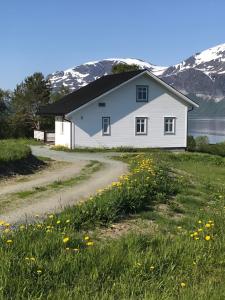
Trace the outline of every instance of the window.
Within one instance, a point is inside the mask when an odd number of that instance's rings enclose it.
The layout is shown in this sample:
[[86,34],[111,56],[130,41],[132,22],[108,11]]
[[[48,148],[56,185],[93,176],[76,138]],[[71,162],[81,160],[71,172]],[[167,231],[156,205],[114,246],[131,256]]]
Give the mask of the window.
[[165,117],[164,120],[164,133],[167,134],[175,134],[175,119],[176,121],[175,117]]
[[110,117],[103,117],[102,120],[102,135],[110,135]]
[[148,102],[148,86],[140,85],[136,87],[136,101],[139,102]]
[[136,120],[136,135],[147,135],[147,118],[145,117],[137,117]]
[[97,104],[99,105],[97,106],[101,107],[105,107],[107,105],[103,102],[101,102]]

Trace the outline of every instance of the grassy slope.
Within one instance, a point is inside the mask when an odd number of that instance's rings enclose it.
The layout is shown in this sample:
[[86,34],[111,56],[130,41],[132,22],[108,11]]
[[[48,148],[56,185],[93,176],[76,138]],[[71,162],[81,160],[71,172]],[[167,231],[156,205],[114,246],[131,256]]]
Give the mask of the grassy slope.
[[[225,194],[225,174],[224,169],[225,163],[224,159],[207,155],[154,153],[155,160],[163,161],[175,170],[179,169],[179,191],[175,197],[171,197],[169,204],[169,210],[163,214],[156,209],[152,210],[146,205],[139,206],[139,217],[149,220],[154,220],[158,227],[157,235],[131,233],[121,238],[103,241],[96,235],[94,245],[87,246],[83,233],[74,231],[74,225],[77,229],[82,226],[87,229],[98,224],[107,224],[123,218],[124,214],[132,212],[132,202],[127,202],[126,211],[119,205],[110,219],[112,207],[101,205],[100,196],[91,200],[92,204],[82,205],[77,209],[66,211],[57,217],[51,216],[46,224],[36,226],[27,230],[22,229],[15,236],[10,233],[4,234],[0,251],[2,260],[0,268],[0,275],[1,294],[4,299],[175,299],[225,299],[225,288],[223,283],[225,260],[224,216]],[[138,193],[135,187],[130,196],[126,193],[124,199],[132,199],[137,206],[137,199],[134,194]],[[165,194],[161,196],[157,190],[156,204],[160,199],[166,202]],[[90,212],[95,213],[95,222],[89,222]],[[63,245],[62,239],[68,236],[70,240]],[[146,190],[143,184],[140,196],[145,194]],[[160,184],[168,179],[162,174]],[[115,193],[113,199],[122,199]],[[102,218],[104,211],[109,220]],[[184,215],[177,217],[177,213],[182,211]],[[102,199],[106,205],[108,196]],[[210,240],[206,241],[204,236],[210,236]],[[204,224],[211,224],[209,229]],[[197,235],[191,236],[196,231]],[[132,178],[133,184],[136,178]],[[144,198],[144,204],[148,198]],[[12,239],[12,243],[6,243]]]
[[32,156],[31,151],[29,144],[34,144],[36,141],[25,139],[10,139],[8,140],[0,140],[0,176],[8,176],[14,174],[27,174],[31,173],[40,166],[44,163],[39,159]]

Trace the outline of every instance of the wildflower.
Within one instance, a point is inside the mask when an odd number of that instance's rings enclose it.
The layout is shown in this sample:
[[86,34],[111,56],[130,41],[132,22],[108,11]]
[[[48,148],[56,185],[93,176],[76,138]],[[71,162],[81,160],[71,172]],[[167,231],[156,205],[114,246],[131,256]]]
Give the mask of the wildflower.
[[200,224],[203,222],[200,220],[197,222]]
[[71,249],[69,248],[68,246],[66,249],[67,251]]
[[67,218],[66,223],[69,223],[71,221],[68,219]]
[[39,269],[38,271],[37,269],[37,274],[41,274],[42,272],[43,271]]
[[34,216],[37,218],[40,216],[37,214]]
[[85,244],[88,246],[93,246],[94,244],[94,243],[90,241]]
[[54,215],[49,215],[49,218],[52,219],[54,218]]
[[210,228],[211,226],[212,225],[208,223],[204,226],[207,228]]
[[152,264],[152,266],[150,266],[150,270],[153,270],[155,268]]
[[78,248],[74,248],[73,251],[78,252],[80,250]]
[[89,236],[85,236],[84,239],[85,240],[89,240],[90,239]]
[[35,261],[36,259],[33,257],[30,258],[31,261]]
[[182,284],[180,284],[182,288],[186,287],[186,283],[182,282],[180,283]]
[[63,237],[63,243],[67,243],[69,241],[69,237],[65,237],[64,239]]
[[25,257],[25,260],[29,260],[29,257]]
[[0,222],[0,226],[4,225],[5,222],[1,220]]
[[177,226],[177,229],[182,229],[182,227],[181,226]]
[[193,235],[194,237],[198,235],[198,232],[194,232]]
[[199,227],[198,232],[202,232],[203,230],[204,229],[200,228]]
[[10,232],[10,230],[11,229],[7,228],[3,231],[6,233]]
[[10,239],[6,241],[6,243],[11,244],[14,242]]
[[59,220],[58,219],[56,223],[59,224],[62,222]]
[[211,240],[211,236],[210,235],[206,235],[205,238],[206,242],[207,241]]

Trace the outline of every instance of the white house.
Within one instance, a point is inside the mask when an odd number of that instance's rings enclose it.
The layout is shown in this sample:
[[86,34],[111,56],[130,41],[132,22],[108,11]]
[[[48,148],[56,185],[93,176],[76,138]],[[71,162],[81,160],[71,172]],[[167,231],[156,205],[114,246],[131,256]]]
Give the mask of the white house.
[[65,146],[70,148],[81,147],[141,147],[164,148],[180,148],[185,149],[187,145],[187,115],[189,110],[199,106],[197,104],[158,78],[147,70],[134,71],[105,76],[66,96],[57,102],[41,108],[39,113],[42,115],[55,115],[55,144]]

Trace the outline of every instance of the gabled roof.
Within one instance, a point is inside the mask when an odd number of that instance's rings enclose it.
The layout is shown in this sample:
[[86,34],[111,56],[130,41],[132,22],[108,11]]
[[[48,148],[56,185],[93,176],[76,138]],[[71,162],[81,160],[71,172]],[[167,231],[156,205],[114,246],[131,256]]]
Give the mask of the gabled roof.
[[57,102],[41,107],[38,113],[41,115],[65,115],[69,113],[86,104],[92,100],[102,95],[136,76],[144,72],[146,70],[139,70],[137,71],[133,71],[116,74],[104,76],[77,90],[65,96]]
[[81,107],[82,107],[99,98],[105,95],[118,88],[122,85],[140,75],[145,73],[156,81],[163,86],[172,93],[182,99],[186,103],[197,108],[199,105],[175,89],[153,74],[146,70],[136,70],[138,71],[133,71],[116,74],[104,76],[77,90],[65,96],[60,100],[56,102],[40,108],[38,112],[39,115],[66,115]]

